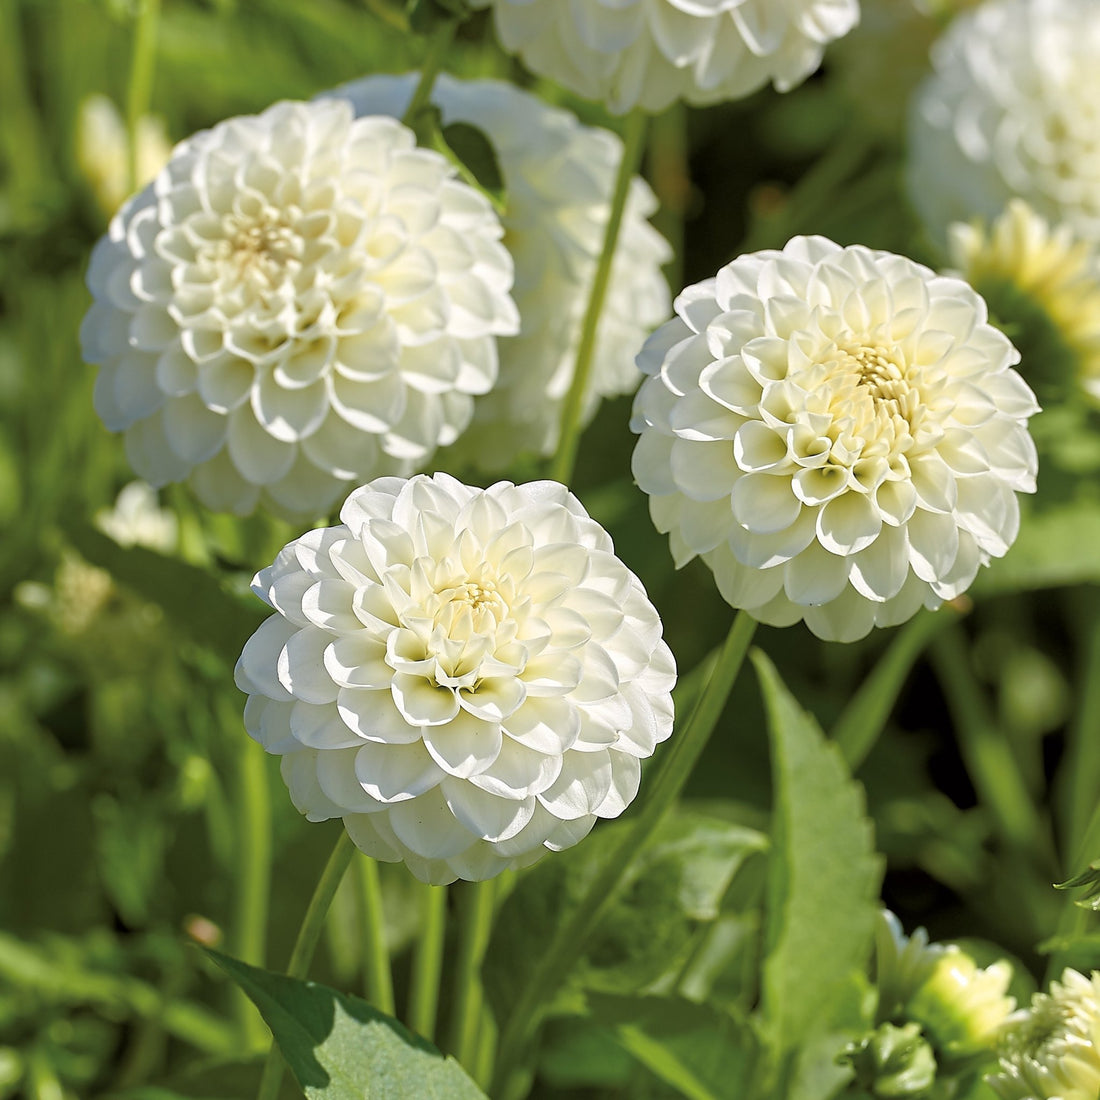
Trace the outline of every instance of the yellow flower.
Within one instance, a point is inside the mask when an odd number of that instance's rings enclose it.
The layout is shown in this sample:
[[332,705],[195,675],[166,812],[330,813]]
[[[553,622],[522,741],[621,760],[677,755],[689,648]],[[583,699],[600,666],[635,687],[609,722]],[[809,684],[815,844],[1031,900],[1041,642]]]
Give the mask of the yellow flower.
[[1069,224],[1051,225],[1021,199],[1013,199],[988,227],[978,223],[953,225],[948,232],[952,264],[989,304],[991,313],[1008,332],[1022,354],[1021,372],[1039,392],[1040,400],[1054,396],[1063,401],[1067,395],[1066,380],[1072,378],[1094,402],[1100,402],[1100,263],[1095,246],[1075,236]]

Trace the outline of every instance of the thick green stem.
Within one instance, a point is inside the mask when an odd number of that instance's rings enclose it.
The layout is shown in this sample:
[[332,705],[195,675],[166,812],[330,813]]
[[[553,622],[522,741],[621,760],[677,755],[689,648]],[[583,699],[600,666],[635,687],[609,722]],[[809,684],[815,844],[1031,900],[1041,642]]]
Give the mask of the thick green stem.
[[952,714],[960,751],[980,800],[988,810],[999,833],[1008,844],[1020,851],[1030,853],[1042,863],[1050,860],[1050,845],[1046,830],[1021,774],[1010,744],[988,712],[987,704],[972,674],[965,639],[959,627],[955,626],[937,636],[931,647],[931,659]]
[[[1097,804],[1087,827],[1073,851],[1073,861],[1066,870],[1075,875],[1084,870],[1087,863],[1100,857],[1100,804]],[[1077,891],[1071,889],[1067,894],[1057,928],[1057,938],[1071,938],[1086,932],[1091,916],[1090,911],[1076,904]],[[1046,981],[1059,977],[1069,960],[1069,953],[1063,949],[1052,953],[1047,968]]]
[[595,352],[599,323],[609,284],[615,251],[632,180],[637,170],[645,144],[647,116],[637,108],[627,119],[624,135],[624,147],[620,161],[601,253],[595,271],[581,330],[573,376],[562,410],[560,434],[557,450],[550,468],[550,478],[567,485],[571,480],[582,430],[581,419]]
[[396,1013],[389,954],[386,942],[384,913],[378,867],[374,859],[364,855],[356,863],[361,906],[364,988],[367,999],[380,1011],[392,1016]]
[[415,130],[418,116],[430,102],[436,78],[441,69],[445,58],[458,30],[459,19],[442,22],[429,39],[426,53],[420,71],[419,79],[402,120],[405,125]]
[[448,1050],[472,1073],[476,1073],[476,1065],[480,1027],[485,1009],[484,992],[480,976],[481,965],[492,927],[494,907],[494,883],[490,881],[463,885],[458,894],[459,921],[454,983],[455,992]]
[[[345,830],[341,829],[339,838],[328,860],[309,904],[295,943],[287,969],[288,977],[300,979],[305,977],[321,934],[329,907],[356,850]],[[276,1100],[281,1086],[284,1064],[277,1047],[273,1045],[265,1063],[257,1100]]]
[[831,731],[831,737],[838,745],[852,771],[856,771],[874,746],[883,729],[906,678],[917,660],[934,637],[950,623],[956,621],[957,611],[949,605],[936,612],[921,611],[902,628],[838,717]]
[[142,0],[135,22],[134,41],[127,97],[127,127],[129,142],[129,189],[131,193],[136,191],[143,181],[139,177],[139,132],[141,119],[149,112],[155,68],[157,28],[159,20],[160,0]]
[[[265,960],[267,923],[271,873],[271,827],[269,794],[264,750],[243,734],[239,739],[240,747],[237,803],[239,807],[237,836],[233,939],[233,951],[236,957],[252,965],[263,967]],[[255,1005],[239,990],[238,1014],[248,1046],[259,1047],[263,1044],[267,1032]]]
[[422,927],[414,954],[408,1012],[408,1024],[411,1029],[429,1040],[434,1039],[439,1000],[446,918],[447,888],[438,886],[430,886],[425,889]]
[[516,1074],[540,1024],[544,1008],[577,961],[590,934],[624,882],[626,873],[679,795],[719,719],[741,667],[757,623],[743,610],[736,616],[710,678],[688,722],[682,730],[675,733],[626,835],[606,862],[573,913],[562,922],[533,969],[508,1020],[503,1021],[493,1095],[509,1100],[515,1093]]

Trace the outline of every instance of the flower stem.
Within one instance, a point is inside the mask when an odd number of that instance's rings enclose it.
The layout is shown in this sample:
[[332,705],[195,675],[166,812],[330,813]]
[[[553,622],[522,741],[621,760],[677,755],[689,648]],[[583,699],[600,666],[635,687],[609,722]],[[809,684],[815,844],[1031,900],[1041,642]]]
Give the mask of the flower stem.
[[680,793],[720,717],[749,647],[757,623],[743,610],[735,618],[712,673],[685,727],[674,736],[625,836],[605,864],[572,914],[560,926],[530,975],[509,1018],[502,1025],[495,1083],[490,1094],[508,1099],[514,1095],[516,1072],[538,1030],[543,1010],[579,958],[588,937],[624,882],[626,873]]
[[451,1021],[448,1049],[469,1072],[476,1073],[476,1061],[480,1028],[484,1011],[484,992],[480,976],[481,963],[489,940],[493,920],[495,891],[493,881],[464,884],[458,894],[459,922],[454,984],[455,996]]
[[366,998],[380,1011],[392,1016],[396,1013],[389,955],[385,935],[385,921],[378,867],[374,859],[364,855],[356,863],[362,914],[364,987]]
[[160,0],[142,0],[136,16],[133,49],[127,96],[127,129],[129,141],[129,192],[136,192],[141,182],[139,175],[139,128],[141,119],[149,112],[155,67],[157,27],[159,19]]
[[972,781],[982,803],[987,807],[1000,834],[1012,847],[1035,856],[1043,863],[1049,860],[1049,845],[1045,828],[1022,776],[1010,745],[997,728],[970,670],[970,663],[965,641],[959,627],[955,626],[936,637],[931,648],[931,659],[953,717],[960,750]]
[[560,434],[557,450],[550,467],[550,478],[567,485],[572,477],[582,428],[581,419],[595,352],[598,327],[609,284],[616,247],[632,180],[640,162],[645,143],[647,116],[638,108],[627,119],[624,135],[624,147],[620,161],[601,253],[596,268],[582,325],[572,380],[562,410]]
[[460,22],[458,18],[441,22],[429,38],[426,53],[420,70],[419,79],[402,119],[403,123],[412,129],[417,130],[416,122],[418,115],[428,106],[437,75],[440,71],[447,52],[456,35]]
[[1081,863],[1100,857],[1100,840],[1092,846],[1095,850],[1082,850],[1087,828],[1100,795],[1100,739],[1096,736],[1100,725],[1100,617],[1091,617],[1081,677],[1081,699],[1069,732],[1069,747],[1064,773],[1069,777],[1064,824],[1064,846],[1067,857],[1076,861],[1063,869],[1070,875],[1082,870]]
[[[299,980],[305,977],[321,934],[329,907],[356,850],[345,830],[341,828],[339,837],[322,873],[309,904],[293,948],[286,975]],[[273,1044],[264,1067],[257,1100],[276,1100],[280,1089],[284,1066],[278,1047]]]
[[[271,840],[270,802],[264,752],[259,745],[242,735],[238,765],[239,813],[238,824],[236,890],[234,906],[234,955],[253,966],[263,966],[265,960],[267,919],[270,888]],[[238,1001],[242,1028],[249,1046],[262,1046],[267,1031],[256,1008],[241,991]]]
[[838,717],[831,731],[831,736],[840,748],[851,770],[856,771],[870,752],[882,731],[905,680],[920,655],[939,631],[955,620],[958,613],[950,604],[936,612],[921,611],[902,628]]
[[434,1037],[439,999],[446,917],[446,887],[428,886],[424,893],[424,908],[421,932],[414,953],[408,1012],[409,1028],[431,1041]]

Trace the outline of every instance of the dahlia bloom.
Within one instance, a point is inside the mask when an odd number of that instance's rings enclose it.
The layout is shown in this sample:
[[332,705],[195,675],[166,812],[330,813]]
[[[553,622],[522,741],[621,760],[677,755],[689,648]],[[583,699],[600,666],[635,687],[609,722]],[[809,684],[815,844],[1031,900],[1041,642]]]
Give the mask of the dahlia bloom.
[[231,119],[180,144],[153,183],[124,206],[94,250],[87,278],[94,302],[80,330],[85,359],[100,366],[95,393],[96,408],[109,430],[123,431],[131,464],[153,486],[187,478],[206,506],[245,515],[259,502],[289,516],[324,513],[357,480],[382,472],[409,472],[458,436],[472,415],[473,395],[489,390],[497,373],[495,335],[515,332],[519,322],[509,294],[513,273],[499,221],[485,197],[454,178],[454,170],[440,154],[416,148],[413,133],[390,118],[354,118],[348,103],[279,103],[260,115]]
[[697,105],[742,98],[770,81],[782,92],[792,89],[820,66],[826,44],[850,31],[859,19],[859,0],[570,0],[472,0],[475,8],[492,7],[498,35],[507,50],[518,53],[533,73],[550,78],[586,98],[604,101],[613,112],[624,113],[636,105],[650,111],[661,111],[679,97]]
[[632,469],[679,567],[698,554],[711,567],[723,598],[767,624],[788,625],[801,619],[822,639],[850,641],[963,593],[984,563],[1005,553],[1017,534],[1020,510],[1014,493],[1035,490],[1036,452],[1025,423],[1037,409],[1033,393],[1011,367],[1020,357],[1005,336],[987,323],[985,304],[970,287],[902,257],[814,237],[792,239],[783,250],[740,256],[711,279],[686,289],[675,302],[678,316],[653,333],[637,360],[647,378],[636,397],[632,429],[640,434]]
[[1100,974],[1095,972],[1088,978],[1072,969],[1065,969],[1061,982],[1052,981],[1049,994],[1036,993],[1029,1008],[1016,1014],[1002,1046],[999,1072],[985,1079],[1002,1100],[1094,1100],[1100,1093]]
[[1011,325],[1023,353],[1022,371],[1037,388],[1041,380],[1052,395],[1063,399],[1075,384],[1095,403],[1100,401],[1100,260],[1095,243],[1078,239],[1068,224],[1050,225],[1022,200],[1014,199],[988,227],[976,222],[951,225],[948,235],[951,265],[983,296],[1000,323]]
[[1095,123],[1095,103],[1100,87],[1096,58],[1100,52],[1100,7],[1091,0],[990,0],[958,17],[932,51],[933,71],[915,96],[910,121],[909,189],[914,204],[933,238],[941,243],[948,224],[978,216],[995,218],[1013,195],[1024,198],[1039,215],[1053,222],[1067,221],[1084,239],[1100,240],[1100,130]]
[[[622,142],[609,131],[581,125],[574,116],[512,86],[498,81],[462,81],[441,74],[432,91],[446,124],[462,121],[485,132],[497,154],[506,186],[505,241],[515,262],[514,297],[520,313],[520,334],[499,341],[500,375],[492,390],[475,401],[472,429],[458,441],[450,457],[484,470],[503,471],[521,451],[552,454],[557,446],[562,406],[572,380],[580,329],[603,240]],[[592,372],[582,411],[584,423],[592,418],[602,398],[632,392],[639,381],[633,355],[648,334],[669,314],[669,292],[660,268],[672,255],[667,243],[646,221],[658,205],[646,182],[635,177],[630,190],[598,332]],[[415,84],[414,75],[370,77],[339,88],[333,94],[349,99],[358,114],[403,115]]]
[[619,815],[638,791],[640,764],[671,733],[674,662],[641,582],[615,557],[610,538],[565,487],[552,482],[471,488],[444,474],[376,480],[349,495],[338,526],[310,532],[288,545],[254,580],[253,590],[277,610],[248,641],[236,669],[237,684],[247,694],[245,727],[270,752],[283,754],[283,773],[295,805],[313,821],[341,817],[353,841],[367,854],[385,861],[403,860],[421,881],[442,884],[457,878],[481,880],[582,840],[597,819]]

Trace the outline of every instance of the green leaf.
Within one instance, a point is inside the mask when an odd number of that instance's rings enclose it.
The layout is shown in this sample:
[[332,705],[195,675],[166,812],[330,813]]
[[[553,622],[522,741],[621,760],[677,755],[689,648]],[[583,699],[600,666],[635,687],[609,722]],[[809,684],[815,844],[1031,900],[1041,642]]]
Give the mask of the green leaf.
[[[682,810],[662,824],[658,837],[641,855],[627,877],[623,889],[590,938],[585,953],[571,979],[572,988],[625,994],[644,989],[682,962],[701,922],[714,921],[723,894],[748,857],[766,848],[765,836],[712,814]],[[501,908],[484,964],[485,987],[498,1020],[506,1018],[518,994],[515,978],[542,948],[558,924],[574,909],[629,823],[618,823],[600,828],[584,844],[546,860],[525,875]]]
[[594,994],[589,1000],[592,1017],[611,1027],[618,1043],[652,1074],[690,1100],[741,1100],[757,1041],[747,1022],[710,1006],[675,997],[619,998]]
[[442,127],[441,137],[453,155],[472,177],[479,189],[489,197],[498,211],[503,211],[505,204],[505,181],[495,148],[483,130],[464,122],[455,122]]
[[66,534],[83,557],[111,574],[113,578],[147,600],[161,607],[177,630],[232,663],[238,658],[245,642],[270,611],[257,598],[245,600],[203,569],[140,546],[123,547],[87,523],[73,523],[66,528]]
[[244,991],[260,1010],[291,1070],[309,1100],[405,1100],[411,1096],[428,1100],[486,1100],[482,1092],[453,1058],[443,1056],[435,1047],[359,998],[341,993],[317,983],[301,981],[259,969],[212,951],[210,955]]
[[780,1050],[798,1047],[812,1033],[830,1029],[850,1009],[852,973],[864,970],[871,948],[882,867],[874,852],[871,823],[866,819],[863,791],[850,777],[837,747],[827,742],[816,722],[796,703],[766,656],[755,650],[752,656],[763,689],[772,748],[775,797],[772,857],[769,861],[763,989],[763,1010],[767,1031]]
[[495,149],[487,135],[477,127],[461,121],[443,126],[441,110],[435,104],[429,104],[415,114],[410,123],[420,145],[434,150],[447,158],[463,181],[486,197],[498,213],[503,213],[506,207],[506,194],[504,178]]
[[1018,538],[1005,557],[980,572],[973,587],[974,593],[981,596],[1100,581],[1100,558],[1095,549],[1100,542],[1100,502],[1079,501],[1024,514]]
[[431,35],[442,22],[451,22],[455,20],[465,20],[470,14],[469,5],[463,0],[408,0],[406,7],[406,14],[410,30],[419,35]]

